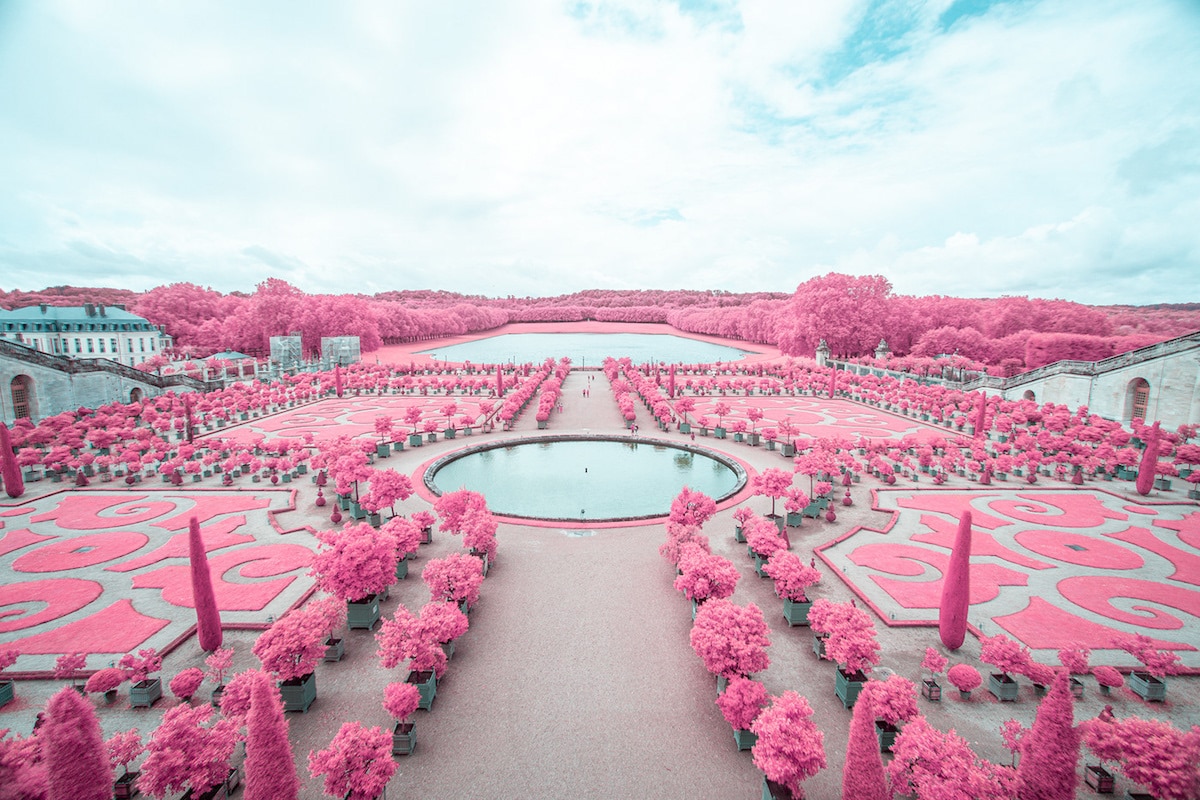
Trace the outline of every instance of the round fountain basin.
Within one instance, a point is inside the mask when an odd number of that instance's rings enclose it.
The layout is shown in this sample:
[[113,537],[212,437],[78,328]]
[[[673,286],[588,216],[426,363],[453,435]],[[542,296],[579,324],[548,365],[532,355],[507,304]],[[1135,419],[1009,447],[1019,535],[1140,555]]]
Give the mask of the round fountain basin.
[[474,447],[445,456],[432,464],[425,474],[425,484],[436,494],[466,489],[484,494],[490,511],[503,516],[559,521],[598,522],[667,516],[671,503],[685,485],[718,501],[737,493],[746,482],[745,471],[728,457],[701,448],[678,446],[643,439],[610,437],[549,436]]

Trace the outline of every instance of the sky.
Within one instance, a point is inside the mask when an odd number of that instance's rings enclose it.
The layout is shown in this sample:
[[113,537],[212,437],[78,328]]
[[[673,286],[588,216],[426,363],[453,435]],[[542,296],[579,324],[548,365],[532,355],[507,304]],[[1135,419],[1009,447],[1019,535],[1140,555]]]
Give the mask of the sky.
[[178,281],[245,293],[272,276],[315,294],[436,288],[492,296],[545,296],[585,289],[707,289],[792,292],[804,280],[830,272],[885,275],[899,294],[1064,298],[1093,304],[1197,301],[1200,272],[1200,0],[660,0],[468,0],[352,2],[118,2],[110,0],[0,0],[0,288],[25,290],[63,284],[145,289]]

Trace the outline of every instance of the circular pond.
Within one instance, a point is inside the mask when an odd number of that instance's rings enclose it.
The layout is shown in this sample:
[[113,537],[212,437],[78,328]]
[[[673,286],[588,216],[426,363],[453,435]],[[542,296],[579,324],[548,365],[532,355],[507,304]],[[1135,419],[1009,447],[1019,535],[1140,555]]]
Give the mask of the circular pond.
[[499,515],[537,519],[592,522],[666,516],[671,503],[685,485],[719,501],[737,492],[745,483],[745,472],[737,463],[717,453],[639,439],[604,437],[545,437],[470,448],[439,459],[425,472],[425,484],[436,494],[465,488],[483,494],[491,511]]
[[549,357],[556,358],[569,357],[575,367],[599,366],[605,357],[629,357],[634,364],[661,361],[671,363],[707,363],[735,361],[745,356],[748,351],[695,339],[667,334],[607,333],[520,333],[498,335],[422,351],[437,360],[481,364],[504,363],[539,363]]

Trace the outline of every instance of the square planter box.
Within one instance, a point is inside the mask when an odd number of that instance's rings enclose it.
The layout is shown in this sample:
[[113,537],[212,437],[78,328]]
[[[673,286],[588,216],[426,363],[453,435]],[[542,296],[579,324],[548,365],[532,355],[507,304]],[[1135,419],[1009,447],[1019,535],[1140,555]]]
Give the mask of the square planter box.
[[736,543],[746,543],[746,539],[743,530],[742,526],[738,525],[735,528],[734,538]]
[[795,601],[784,597],[783,602],[783,616],[788,623],[789,627],[799,625],[804,626],[808,626],[808,616],[812,603],[807,601]]
[[347,624],[350,629],[364,629],[371,630],[380,617],[380,608],[378,596],[373,596],[362,602],[347,602]]
[[10,680],[6,681],[0,682],[0,707],[12,702],[15,696],[14,687],[14,682]]
[[416,738],[415,725],[412,723],[397,723],[393,730],[392,755],[410,755],[415,749],[417,739]]
[[722,427],[718,427],[713,429],[713,434],[715,438],[722,439],[726,439],[726,429]]
[[130,693],[130,707],[151,707],[162,695],[162,683],[160,678],[144,680],[131,686]]
[[941,687],[935,680],[925,679],[922,682],[921,694],[932,702],[940,702],[941,698]]
[[300,678],[290,679],[279,684],[285,711],[298,711],[304,714],[315,699],[317,691],[315,673],[310,673]]
[[345,645],[344,639],[340,638],[334,639],[327,639],[325,643],[325,648],[324,661],[329,662],[337,662],[341,660],[344,655]]
[[397,561],[395,572],[396,579],[405,579],[408,574],[408,566],[409,556],[407,553],[405,557]]
[[423,444],[423,439],[419,433],[409,434],[408,441],[408,445],[411,447],[421,447]]
[[1130,688],[1144,700],[1148,702],[1165,702],[1166,682],[1145,672],[1131,672],[1129,678]]
[[892,749],[899,732],[897,727],[879,719],[875,724],[876,732],[879,743],[881,753],[890,753]]
[[823,658],[825,654],[826,637],[818,635],[813,635],[813,651],[819,658]]
[[845,708],[852,708],[866,682],[866,677],[861,673],[848,674],[839,666],[835,674],[835,692],[838,698],[842,701]]
[[1018,699],[1019,689],[1019,683],[1008,675],[996,673],[989,674],[988,685],[988,690],[1002,702],[1014,702]]
[[786,525],[789,527],[801,527],[804,514],[799,512],[786,512]]
[[416,685],[418,687],[420,694],[419,708],[426,710],[431,710],[434,699],[436,695],[436,675],[431,671],[427,672],[410,672],[407,677],[406,682]]
[[1110,794],[1114,793],[1115,787],[1114,775],[1102,766],[1098,765],[1090,765],[1085,768],[1085,784],[1098,793],[1105,794]]
[[135,771],[131,772],[127,772],[114,781],[113,796],[118,800],[127,800],[136,796],[139,792],[136,783],[139,772]]
[[750,750],[757,741],[758,738],[756,734],[748,730],[734,730],[733,734],[735,742],[739,751]]

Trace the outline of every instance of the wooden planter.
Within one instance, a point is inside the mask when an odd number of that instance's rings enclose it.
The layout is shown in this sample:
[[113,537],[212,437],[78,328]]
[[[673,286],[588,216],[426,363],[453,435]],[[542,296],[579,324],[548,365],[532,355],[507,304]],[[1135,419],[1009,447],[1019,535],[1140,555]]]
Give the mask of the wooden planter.
[[364,600],[357,602],[347,602],[347,624],[350,629],[364,629],[371,630],[380,617],[379,596],[372,595]]
[[838,698],[842,701],[845,708],[852,708],[866,682],[866,677],[862,672],[848,673],[842,668],[838,666],[835,677],[835,692]]
[[396,562],[395,575],[397,579],[404,579],[408,576],[410,554],[407,554]]
[[1114,794],[1115,786],[1114,776],[1101,765],[1089,765],[1085,767],[1085,784],[1091,788],[1097,793],[1104,794]]
[[813,639],[813,651],[819,658],[823,658],[825,654],[826,637],[821,635],[814,634]]
[[0,682],[0,707],[12,702],[15,696],[14,687],[14,682],[10,680],[6,681]]
[[411,447],[421,447],[423,444],[423,439],[419,433],[414,433],[408,435],[408,445]]
[[1145,672],[1131,672],[1129,678],[1130,688],[1144,700],[1148,702],[1165,702],[1166,682]]
[[436,695],[436,678],[435,673],[431,671],[425,672],[410,672],[405,681],[418,687],[420,694],[419,708],[426,710],[431,710],[434,699]]
[[1084,694],[1084,686],[1083,682],[1076,678],[1072,677],[1069,680],[1069,686],[1071,694],[1077,699],[1081,699]]
[[876,731],[881,753],[892,753],[892,749],[900,730],[895,726],[882,720],[877,720],[875,724]]
[[162,683],[160,678],[153,678],[141,681],[131,686],[130,693],[130,707],[151,707],[162,695]]
[[127,800],[136,796],[139,792],[135,782],[140,772],[135,771],[131,772],[127,771],[114,782],[113,795],[117,800]]
[[344,638],[326,639],[325,646],[324,662],[337,662],[341,660],[344,654],[345,646]]
[[739,751],[748,750],[752,748],[757,741],[758,738],[756,734],[749,730],[735,730],[733,732],[735,742]]
[[802,524],[804,513],[799,512],[787,512],[785,519],[786,525],[790,527],[800,527]]
[[789,627],[800,625],[805,626],[809,625],[808,616],[812,605],[812,601],[795,601],[788,598],[783,598],[783,616],[788,623]]
[[1019,683],[1006,674],[1000,673],[991,673],[988,679],[988,690],[1002,702],[1014,702],[1018,699],[1019,689]]
[[410,755],[415,749],[417,740],[414,723],[397,723],[394,728],[393,733],[392,751],[393,755]]
[[734,534],[735,542],[740,543],[746,543],[746,539],[741,525],[736,525]]
[[769,780],[764,775],[763,782],[762,800],[797,800],[792,793],[787,787]]
[[922,695],[932,702],[940,702],[941,698],[941,687],[937,682],[931,679],[923,679],[921,689]]
[[713,434],[715,438],[722,439],[726,438],[726,429],[722,427],[717,427],[713,429]]
[[284,711],[298,711],[304,714],[315,699],[317,691],[315,673],[309,673],[304,676],[283,681],[279,686],[284,705]]

